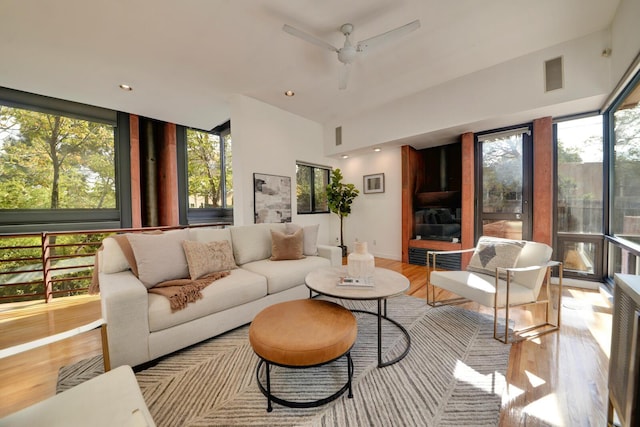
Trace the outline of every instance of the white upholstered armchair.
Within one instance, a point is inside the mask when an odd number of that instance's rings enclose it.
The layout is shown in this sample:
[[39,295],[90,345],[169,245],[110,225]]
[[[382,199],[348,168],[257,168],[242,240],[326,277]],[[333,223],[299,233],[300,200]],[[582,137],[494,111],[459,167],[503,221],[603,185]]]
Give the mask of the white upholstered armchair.
[[[485,306],[494,308],[494,338],[505,343],[509,343],[509,331],[510,309],[514,307],[532,304],[545,304],[545,321],[514,331],[517,340],[525,339],[517,334],[534,331],[525,338],[536,336],[560,329],[560,321],[562,282],[562,263],[551,261],[552,248],[545,244],[529,241],[521,241],[483,236],[479,240],[476,248],[456,251],[427,251],[428,276],[427,281],[427,303],[434,307],[471,300]],[[436,258],[472,251],[473,255],[466,270],[456,271],[436,271]],[[559,285],[557,300],[557,316],[554,323],[550,318],[551,303],[550,274],[553,267],[558,267]],[[454,298],[436,300],[436,288],[444,289],[458,296]],[[505,310],[505,325],[504,336],[498,332],[498,311]],[[539,295],[546,277],[547,282],[546,291],[546,298],[540,299]]]

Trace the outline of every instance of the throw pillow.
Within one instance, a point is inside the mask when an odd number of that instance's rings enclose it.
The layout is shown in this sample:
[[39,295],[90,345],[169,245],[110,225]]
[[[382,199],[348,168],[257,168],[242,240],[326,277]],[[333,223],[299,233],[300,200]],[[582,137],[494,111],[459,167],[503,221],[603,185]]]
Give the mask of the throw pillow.
[[168,232],[161,234],[128,234],[127,237],[131,246],[136,261],[138,272],[138,278],[148,289],[161,282],[169,280],[189,277],[189,271],[184,251],[181,243],[189,238],[188,229],[183,229]]
[[297,224],[291,223],[285,223],[286,231],[287,234],[292,234],[301,228],[303,231],[303,254],[307,256],[314,256],[318,255],[317,242],[318,236],[319,224],[303,226],[303,227]]
[[186,240],[182,243],[188,266],[189,273],[192,280],[196,280],[208,274],[216,272],[226,271],[237,268],[234,258],[230,242],[226,240],[206,242],[208,243]]
[[494,276],[496,267],[511,268],[515,266],[521,251],[526,242],[520,241],[482,236],[479,240],[473,255],[466,270]]
[[277,231],[271,230],[272,244],[272,255],[270,259],[275,261],[282,260],[295,260],[304,258],[303,249],[303,230],[301,229],[292,234],[285,234]]

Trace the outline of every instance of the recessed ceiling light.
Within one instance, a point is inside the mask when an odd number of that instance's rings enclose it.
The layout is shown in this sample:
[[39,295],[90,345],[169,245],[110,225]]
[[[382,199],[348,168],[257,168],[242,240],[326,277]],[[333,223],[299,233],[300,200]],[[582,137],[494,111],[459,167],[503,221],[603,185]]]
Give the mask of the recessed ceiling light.
[[288,97],[293,97],[295,94],[295,92],[291,90],[288,90],[283,93]]
[[124,84],[120,84],[119,87],[123,90],[128,91],[132,91],[133,89],[130,85]]
[[350,157],[347,155],[342,155],[342,158],[345,159],[346,159]]
[[382,150],[379,148],[374,148],[375,153],[376,152],[380,152]]

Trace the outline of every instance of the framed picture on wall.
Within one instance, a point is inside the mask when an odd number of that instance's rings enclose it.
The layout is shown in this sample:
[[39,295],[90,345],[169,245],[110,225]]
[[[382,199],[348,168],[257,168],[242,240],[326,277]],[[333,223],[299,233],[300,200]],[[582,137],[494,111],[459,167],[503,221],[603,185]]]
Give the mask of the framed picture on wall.
[[257,173],[254,173],[254,219],[255,223],[278,223],[291,222],[292,218],[291,203],[291,178],[286,176],[281,176]]
[[380,174],[365,175],[364,178],[363,188],[365,194],[374,193],[384,193],[384,173],[378,173]]

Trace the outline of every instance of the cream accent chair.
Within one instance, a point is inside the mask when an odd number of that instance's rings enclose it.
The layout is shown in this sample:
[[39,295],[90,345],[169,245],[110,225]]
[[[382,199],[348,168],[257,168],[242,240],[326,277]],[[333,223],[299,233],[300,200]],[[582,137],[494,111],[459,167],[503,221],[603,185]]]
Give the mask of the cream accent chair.
[[[532,304],[545,304],[545,322],[513,331],[516,338],[510,342],[529,338],[557,330],[560,326],[560,319],[562,287],[562,263],[551,261],[552,248],[545,244],[531,241],[517,241],[483,236],[479,240],[476,248],[452,251],[427,251],[428,276],[427,281],[427,303],[434,307],[449,304],[459,303],[470,300],[485,306],[494,308],[494,338],[505,343],[509,343],[509,330],[510,308]],[[487,265],[495,270],[492,275],[476,271],[436,271],[436,258],[448,255],[476,251],[475,257],[479,249],[485,247],[488,241],[499,241],[507,244],[514,243],[523,245],[521,250],[508,265]],[[557,300],[557,318],[555,323],[550,320],[551,297],[550,284],[550,274],[553,267],[558,267],[559,281]],[[436,300],[436,287],[452,292],[460,297],[444,300]],[[504,335],[498,334],[498,311],[505,309],[505,326]],[[538,299],[545,277],[547,282],[545,299]],[[535,330],[534,334],[517,335]]]

